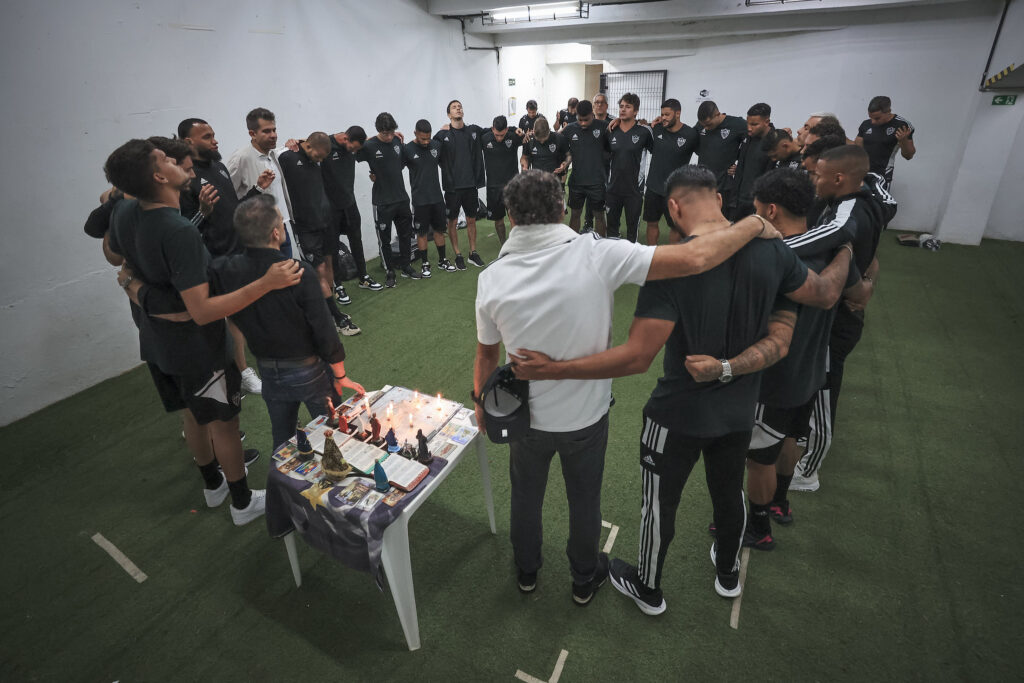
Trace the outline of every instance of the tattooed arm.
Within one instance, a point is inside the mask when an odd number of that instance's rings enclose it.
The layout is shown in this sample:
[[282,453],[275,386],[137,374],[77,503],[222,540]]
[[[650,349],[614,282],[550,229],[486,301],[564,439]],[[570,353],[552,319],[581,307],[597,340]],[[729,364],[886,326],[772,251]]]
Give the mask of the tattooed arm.
[[786,294],[788,298],[798,303],[824,309],[828,309],[835,305],[843,292],[853,254],[852,247],[845,243],[838,251],[829,265],[819,275],[808,269],[807,279],[802,286],[795,290]]
[[[769,321],[768,334],[736,356],[728,359],[734,376],[755,373],[775,364],[787,355],[797,317],[795,312],[779,310],[773,313]],[[686,358],[685,365],[696,382],[709,382],[719,379],[723,369],[720,360],[707,355],[691,355]]]

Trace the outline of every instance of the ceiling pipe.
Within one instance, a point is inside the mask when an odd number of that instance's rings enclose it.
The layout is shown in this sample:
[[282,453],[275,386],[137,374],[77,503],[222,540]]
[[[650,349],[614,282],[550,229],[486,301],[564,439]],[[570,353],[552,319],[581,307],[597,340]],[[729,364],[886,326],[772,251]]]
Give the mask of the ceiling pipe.
[[[468,46],[466,37],[465,22],[467,16],[449,15],[441,15],[441,18],[447,20],[455,20],[460,22],[464,48],[465,51],[476,50],[494,51],[496,56],[497,63],[500,65],[500,46],[488,47],[476,47]],[[471,18],[483,15],[467,15]]]

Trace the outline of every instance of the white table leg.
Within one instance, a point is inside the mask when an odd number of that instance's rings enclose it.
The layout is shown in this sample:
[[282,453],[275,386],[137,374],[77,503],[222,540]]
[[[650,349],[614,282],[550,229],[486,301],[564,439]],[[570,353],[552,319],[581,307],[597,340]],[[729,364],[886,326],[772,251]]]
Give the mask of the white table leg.
[[494,507],[487,452],[484,433],[478,433],[475,439],[482,480],[483,490],[489,519],[490,529],[492,534],[496,534],[496,528]]
[[284,543],[296,586],[301,588],[301,572],[297,556],[294,532],[290,532],[283,537]]
[[420,649],[420,641],[408,536],[408,518],[403,513],[384,532],[383,537],[381,561],[384,568],[407,643],[410,651]]

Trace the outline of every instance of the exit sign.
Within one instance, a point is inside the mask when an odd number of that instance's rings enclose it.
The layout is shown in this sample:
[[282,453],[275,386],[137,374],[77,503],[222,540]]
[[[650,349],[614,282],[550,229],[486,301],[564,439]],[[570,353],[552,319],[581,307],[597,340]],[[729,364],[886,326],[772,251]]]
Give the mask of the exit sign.
[[515,86],[515,79],[513,78],[509,78],[508,81],[508,85],[511,86]]
[[1016,95],[995,95],[992,101],[992,105],[1015,105],[1017,97]]

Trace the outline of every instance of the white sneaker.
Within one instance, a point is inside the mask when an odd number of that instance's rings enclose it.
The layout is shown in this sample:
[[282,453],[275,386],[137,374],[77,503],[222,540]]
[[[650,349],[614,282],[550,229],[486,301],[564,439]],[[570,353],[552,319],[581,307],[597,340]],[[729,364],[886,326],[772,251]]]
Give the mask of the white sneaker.
[[793,491],[816,492],[820,487],[819,477],[816,471],[811,477],[805,477],[798,474],[794,475],[790,485],[789,490]]
[[[249,504],[246,508],[240,509],[231,506],[230,510],[233,521],[236,526],[242,526],[264,515],[266,502],[266,490],[251,490],[252,497]],[[227,486],[226,479],[224,486]]]
[[246,393],[254,394],[258,395],[262,393],[262,381],[251,366],[247,368],[241,372],[241,384],[242,390]]
[[229,494],[229,487],[226,477],[222,477],[222,484],[216,489],[212,490],[208,489],[204,489],[204,496],[208,507],[213,508],[217,507],[222,504]]

